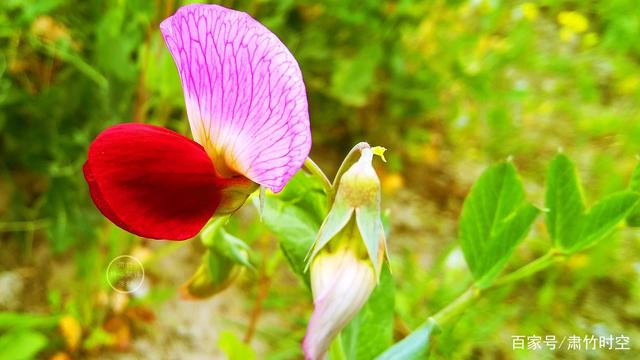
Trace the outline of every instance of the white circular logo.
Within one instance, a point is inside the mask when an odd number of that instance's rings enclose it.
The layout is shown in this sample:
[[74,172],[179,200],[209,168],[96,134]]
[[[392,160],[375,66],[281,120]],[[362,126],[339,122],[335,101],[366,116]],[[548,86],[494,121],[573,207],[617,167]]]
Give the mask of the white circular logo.
[[110,286],[116,291],[122,293],[131,293],[137,291],[142,286],[144,278],[144,269],[142,263],[135,257],[128,255],[122,255],[115,258],[109,263],[106,274],[107,280]]

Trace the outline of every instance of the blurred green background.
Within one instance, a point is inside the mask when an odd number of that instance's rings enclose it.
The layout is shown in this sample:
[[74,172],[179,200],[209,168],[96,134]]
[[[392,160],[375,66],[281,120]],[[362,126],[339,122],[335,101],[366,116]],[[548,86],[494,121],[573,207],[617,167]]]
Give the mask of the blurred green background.
[[[491,0],[453,1],[375,1],[223,1],[221,5],[248,12],[278,35],[299,61],[307,86],[314,143],[311,156],[332,176],[345,153],[359,140],[388,147],[388,163],[380,167],[384,195],[392,226],[389,240],[396,295],[394,335],[398,340],[465,289],[471,280],[457,245],[457,220],[464,197],[480,171],[492,162],[512,156],[524,179],[529,197],[541,206],[546,164],[560,148],[576,161],[589,200],[625,187],[637,160],[640,125],[640,9],[636,0],[523,2]],[[103,218],[91,203],[81,169],[89,142],[104,128],[120,122],[138,121],[165,126],[189,134],[178,74],[157,25],[183,3],[171,0],[135,1],[5,0],[0,5],[0,346],[23,349],[25,358],[192,358],[209,357],[289,359],[301,358],[300,344],[311,309],[311,300],[304,286],[290,273],[273,236],[261,228],[250,208],[240,212],[232,224],[235,234],[251,244],[259,270],[245,273],[231,288],[210,300],[192,303],[178,299],[176,290],[197,267],[202,249],[197,240],[180,243],[152,242],[122,232]],[[491,292],[460,319],[456,326],[435,338],[433,358],[451,359],[634,359],[640,357],[640,243],[635,229],[622,229],[585,254],[579,254],[517,286]],[[512,351],[512,335],[554,335],[560,338],[573,335],[629,335],[632,351]],[[144,292],[132,297],[112,292],[104,278],[108,261],[125,252],[144,259],[147,280]],[[514,267],[544,252],[546,237],[540,225],[513,258]]]

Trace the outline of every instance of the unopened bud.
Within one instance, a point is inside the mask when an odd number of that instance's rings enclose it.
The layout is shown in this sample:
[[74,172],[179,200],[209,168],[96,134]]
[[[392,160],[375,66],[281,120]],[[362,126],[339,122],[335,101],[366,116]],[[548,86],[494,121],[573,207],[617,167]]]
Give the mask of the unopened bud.
[[381,196],[380,181],[372,165],[373,154],[383,157],[384,148],[378,147],[371,148],[367,146],[360,148],[360,157],[340,178],[334,202],[320,230],[309,256],[309,264],[313,258],[355,218],[356,227],[359,237],[364,244],[377,276],[379,275],[386,248],[386,244],[381,219],[381,211],[380,206]]
[[210,222],[204,229],[201,234],[202,243],[208,248],[206,254],[202,257],[202,261],[199,267],[192,277],[181,287],[180,292],[183,299],[203,299],[214,295],[226,289],[240,274],[244,267],[252,268],[249,258],[249,247],[240,239],[230,234],[223,229],[227,219],[223,217],[219,217]]
[[311,284],[314,297],[314,311],[308,326],[307,332],[303,342],[303,349],[306,360],[314,360],[323,358],[336,335],[353,319],[366,302],[376,285],[376,275],[369,261],[360,257],[348,247],[343,247],[334,252],[324,251],[318,255],[311,265]]
[[[377,283],[386,249],[384,233],[380,216],[380,182],[372,164],[373,154],[382,155],[383,148],[371,148],[366,144],[359,144],[346,158],[344,164],[353,164],[339,178],[335,199],[327,217],[321,227],[309,257],[312,290],[314,299],[314,309],[303,344],[306,359],[322,359],[336,335],[353,319],[366,302]],[[358,149],[361,157],[354,162],[352,157],[357,154]]]
[[196,271],[188,281],[182,285],[179,291],[182,298],[188,300],[196,300],[208,298],[228,288],[241,273],[242,267],[233,262],[226,257],[214,252],[209,252],[203,256],[202,262]]
[[337,194],[337,198],[343,198],[352,208],[356,208],[365,206],[369,206],[373,203],[380,201],[380,181],[372,165],[373,153],[370,148],[366,148],[361,151],[360,159],[345,172],[341,178]]

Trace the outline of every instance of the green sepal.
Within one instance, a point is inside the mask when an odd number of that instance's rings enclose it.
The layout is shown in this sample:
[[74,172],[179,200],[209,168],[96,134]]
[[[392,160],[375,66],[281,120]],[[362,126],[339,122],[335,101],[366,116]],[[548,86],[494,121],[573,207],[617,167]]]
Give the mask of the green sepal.
[[355,210],[356,216],[356,220],[359,231],[365,244],[366,249],[373,266],[378,281],[382,262],[380,251],[386,252],[385,245],[385,236],[380,217],[379,201],[375,203],[365,207],[358,208]]
[[213,219],[207,224],[201,233],[200,237],[203,244],[207,249],[197,270],[187,282],[181,287],[180,291],[183,297],[189,299],[203,299],[215,295],[228,287],[239,275],[243,267],[254,269],[249,260],[250,247],[240,239],[226,232],[224,228],[228,220],[228,216],[221,216]]
[[337,198],[321,226],[315,241],[310,249],[306,259],[305,271],[307,271],[316,254],[347,225],[353,214],[354,209],[347,204],[343,199]]
[[333,204],[337,193],[339,184],[343,174],[348,170],[359,160],[361,150],[365,148],[370,148],[369,144],[365,142],[360,142],[353,147],[344,159],[339,168],[336,174],[332,183],[332,187],[331,191],[328,195],[329,200],[329,204]]
[[223,257],[227,258],[231,261],[240,265],[253,269],[253,267],[249,260],[250,247],[240,239],[229,233],[224,230],[224,225],[228,222],[228,217],[220,217],[212,220],[204,229],[201,234],[201,238],[202,242],[207,248]]
[[250,247],[240,239],[222,229],[220,231],[220,241],[218,241],[214,247],[218,253],[234,262],[234,263],[242,265],[253,270],[254,268],[250,261],[249,257]]
[[201,263],[196,271],[191,277],[180,289],[181,296],[185,299],[205,299],[214,295],[226,289],[237,277],[240,273],[241,267],[236,264],[226,257],[208,250],[203,256]]

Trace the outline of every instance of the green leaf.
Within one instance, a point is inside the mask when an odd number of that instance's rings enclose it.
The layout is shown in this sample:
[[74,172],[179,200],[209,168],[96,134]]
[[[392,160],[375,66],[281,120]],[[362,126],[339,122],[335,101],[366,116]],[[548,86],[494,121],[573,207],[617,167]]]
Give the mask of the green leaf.
[[[640,161],[636,166],[634,170],[632,175],[630,184],[629,189],[635,192],[640,192]],[[634,208],[627,217],[627,222],[628,226],[635,227],[640,227],[640,206],[635,206]]]
[[59,316],[22,313],[8,312],[0,312],[0,330],[4,330],[32,328],[49,328],[54,327],[58,324]]
[[105,347],[114,344],[114,335],[108,332],[101,327],[97,327],[92,330],[90,334],[84,342],[82,347],[90,351],[96,351],[101,347]]
[[487,268],[486,272],[480,281],[478,279],[478,286],[482,287],[489,284],[500,272],[504,267],[509,259],[510,255],[518,244],[524,239],[540,211],[535,207],[529,203],[525,203],[506,219],[498,229],[494,240],[490,243],[483,262]]
[[0,359],[7,360],[21,360],[34,359],[39,352],[47,345],[48,341],[46,336],[38,332],[30,330],[20,330],[16,331],[12,331],[1,336],[0,337]]
[[284,202],[276,198],[270,197],[266,202],[263,214],[263,222],[270,231],[274,233],[280,242],[281,247],[291,266],[294,272],[299,275],[306,278],[304,274],[305,264],[305,258],[314,241],[319,228],[320,224],[306,212],[299,207],[288,205]]
[[292,179],[291,178],[281,193],[275,194],[270,194],[269,197],[275,197],[288,204],[294,205],[300,208],[306,212],[319,223],[323,221],[327,212],[327,204],[326,195],[322,183],[315,177],[303,171],[298,171]]
[[[305,266],[305,259],[317,235],[320,225],[326,214],[326,196],[321,184],[314,178],[303,172],[299,171],[287,184],[280,194],[268,194],[264,202],[264,208],[262,214],[262,220],[265,225],[278,239],[282,249],[293,271],[308,282],[308,274],[304,274]],[[254,197],[254,206],[260,207],[259,200]]]
[[343,343],[343,348],[347,359],[371,359],[381,353],[392,344],[393,328],[394,299],[395,287],[390,271],[385,267],[382,272],[380,283],[373,292],[365,305],[358,314],[342,332],[341,338]]
[[630,190],[635,191],[640,191],[640,162],[638,162],[638,163],[634,169],[631,179],[630,184]]
[[350,59],[341,58],[336,62],[331,79],[331,94],[347,105],[356,106],[362,106],[366,104],[369,93],[373,91],[374,86],[375,72],[383,54],[383,50],[379,43],[374,41],[362,48],[356,56]]
[[236,335],[231,332],[227,331],[220,332],[218,343],[219,348],[224,352],[228,360],[256,360],[256,355],[252,348],[247,344],[240,340]]
[[95,53],[93,62],[104,72],[122,81],[133,81],[137,74],[137,62],[132,56],[135,52],[143,39],[140,33],[136,31],[135,26],[141,24],[142,14],[135,14],[139,16],[133,16],[126,11],[128,7],[120,6],[115,6],[107,9],[96,26],[96,36],[93,48]]
[[545,219],[548,231],[553,241],[554,245],[563,247],[570,243],[576,238],[580,225],[580,219],[585,210],[582,194],[577,174],[574,166],[570,160],[563,154],[558,154],[551,162],[547,177],[547,187],[545,197],[545,205],[548,210]]
[[460,232],[461,248],[478,287],[487,287],[504,267],[515,248],[525,237],[539,212],[533,205],[524,202],[524,190],[515,168],[510,162],[502,162],[488,168],[473,186],[470,193],[464,203],[460,221]]
[[[574,165],[564,154],[558,154],[551,163],[547,179],[547,187],[545,199],[545,205],[548,209],[546,216],[546,224],[554,245],[566,253],[576,252],[594,244],[610,233],[618,223],[628,217],[637,204],[639,197],[638,193],[630,191],[619,192],[603,198],[586,211],[581,189]],[[631,187],[640,186],[637,171],[635,171]]]
[[576,239],[564,248],[569,252],[575,252],[594,244],[609,234],[621,221],[625,219],[628,215],[636,206],[640,197],[638,193],[626,191],[622,191],[608,196],[598,201],[581,219],[580,226],[580,231]]
[[234,271],[234,262],[229,258],[214,251],[210,251],[204,256],[202,265],[209,271],[204,271],[208,275],[208,279],[214,287],[219,287],[226,288],[226,283],[230,280],[231,276]]
[[203,244],[217,257],[226,257],[228,261],[253,269],[253,267],[249,260],[250,247],[244,241],[225,231],[224,227],[228,220],[227,216],[217,218],[213,219],[210,223],[206,225],[200,236]]
[[233,262],[244,266],[253,269],[253,267],[249,260],[250,247],[240,239],[222,229],[221,228],[220,235],[221,241],[216,242],[215,249],[219,254],[229,259]]
[[374,359],[379,360],[392,360],[401,359],[405,360],[418,359],[423,359],[427,357],[429,352],[431,336],[438,328],[436,324],[433,320],[429,319],[427,322],[415,330],[402,340],[392,346],[379,356]]
[[58,44],[51,44],[41,41],[36,38],[32,39],[34,45],[40,48],[53,57],[59,58],[75,67],[80,72],[96,83],[103,90],[108,88],[109,83],[106,77],[98,70],[88,62],[81,57],[69,44],[64,45]]

